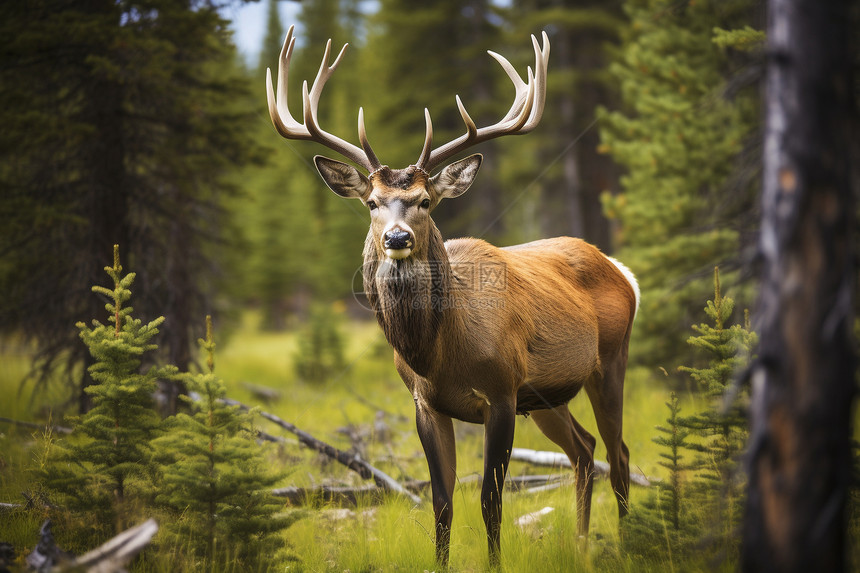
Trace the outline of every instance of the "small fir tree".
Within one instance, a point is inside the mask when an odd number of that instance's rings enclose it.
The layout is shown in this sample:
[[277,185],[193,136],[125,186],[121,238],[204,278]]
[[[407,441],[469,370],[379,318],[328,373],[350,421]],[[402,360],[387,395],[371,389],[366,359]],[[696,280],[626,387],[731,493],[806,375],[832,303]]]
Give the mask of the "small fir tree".
[[659,464],[669,471],[668,480],[656,482],[656,492],[651,492],[648,497],[634,508],[626,522],[622,524],[624,534],[622,538],[626,552],[659,561],[666,555],[678,557],[689,554],[699,530],[696,520],[691,518],[684,489],[684,477],[690,466],[684,459],[684,452],[688,446],[687,438],[691,432],[681,426],[679,413],[681,409],[677,395],[673,391],[666,405],[669,411],[665,426],[656,426],[660,434],[651,440],[661,447]]
[[714,268],[714,299],[706,303],[705,312],[713,324],[703,323],[692,327],[699,335],[688,338],[688,343],[709,357],[707,366],[703,368],[680,366],[679,371],[689,373],[703,393],[712,403],[709,409],[681,421],[683,425],[705,438],[704,442],[696,446],[708,459],[702,461],[703,474],[724,484],[728,483],[736,473],[740,454],[747,438],[746,397],[739,395],[730,395],[731,385],[735,374],[748,363],[750,351],[757,342],[756,334],[750,330],[748,313],[745,313],[745,325],[725,326],[734,309],[734,300],[721,294],[719,268]]
[[168,432],[156,441],[163,470],[163,479],[157,501],[175,515],[175,519],[165,525],[167,540],[177,545],[187,545],[195,553],[204,558],[207,568],[233,560],[243,570],[265,568],[266,558],[272,558],[284,544],[282,538],[275,534],[292,524],[293,517],[276,515],[283,505],[267,491],[283,476],[266,471],[263,450],[256,444],[251,414],[238,412],[238,408],[224,405],[225,385],[214,373],[214,342],[212,338],[211,318],[207,316],[206,339],[198,342],[207,356],[206,372],[187,376],[186,381],[191,397],[182,397],[191,404],[192,414],[180,413],[168,420]]
[[689,417],[679,418],[679,424],[699,439],[684,445],[697,454],[690,467],[695,473],[694,488],[698,506],[709,509],[714,518],[710,523],[722,525],[722,531],[715,533],[724,553],[735,553],[737,549],[734,531],[739,522],[743,499],[743,478],[740,466],[742,453],[748,438],[748,426],[747,415],[748,397],[745,392],[735,391],[732,384],[735,374],[748,364],[751,352],[757,341],[757,335],[750,330],[749,316],[746,312],[744,325],[726,325],[734,309],[734,300],[721,294],[719,268],[714,268],[714,300],[708,301],[705,312],[713,324],[703,323],[692,327],[699,334],[689,338],[688,343],[709,358],[706,366],[701,368],[682,366],[679,370],[690,374],[709,403],[706,409]]
[[660,502],[665,514],[669,517],[672,528],[675,533],[680,532],[682,521],[681,516],[682,484],[683,474],[687,467],[683,460],[683,451],[687,446],[686,439],[689,435],[689,431],[683,428],[679,423],[679,417],[680,407],[677,395],[673,391],[666,405],[669,410],[669,416],[666,420],[667,426],[657,426],[657,430],[664,435],[655,437],[651,440],[663,448],[659,455],[664,460],[657,462],[669,471],[669,481],[658,483]]
[[132,317],[132,306],[124,306],[130,299],[134,273],[123,276],[119,256],[119,247],[114,245],[114,266],[104,268],[113,281],[113,288],[94,286],[92,290],[109,298],[106,308],[110,318],[105,325],[94,319],[92,327],[78,322],[81,337],[95,361],[88,370],[96,383],[85,389],[92,399],[93,408],[77,419],[73,436],[64,443],[57,443],[54,462],[46,467],[49,488],[64,497],[60,505],[72,511],[93,512],[97,514],[96,525],[114,524],[116,533],[126,528],[134,522],[134,504],[145,501],[152,493],[151,483],[154,475],[151,441],[160,433],[161,421],[154,408],[154,397],[159,379],[173,379],[176,368],[152,366],[142,372],[142,356],[157,347],[149,341],[158,334],[158,327],[164,320],[162,316],[146,324]]
[[[690,337],[689,343],[707,357],[707,366],[699,368],[682,367],[698,384],[707,403],[705,410],[688,417],[681,416],[678,398],[673,392],[668,403],[669,415],[664,426],[656,427],[661,434],[652,440],[662,447],[660,465],[669,471],[668,481],[657,484],[657,490],[635,508],[623,525],[625,551],[664,565],[667,554],[670,559],[683,559],[686,566],[704,570],[719,567],[715,560],[732,562],[737,559],[738,544],[735,533],[740,517],[743,484],[738,464],[747,435],[745,414],[747,395],[733,393],[732,383],[735,372],[746,365],[757,338],[750,328],[747,312],[744,325],[726,326],[734,308],[734,300],[722,295],[718,269],[714,270],[714,299],[708,302],[705,311],[712,323],[692,326],[697,335]],[[708,543],[704,546],[701,539],[706,532]],[[690,451],[692,459],[684,455]]]

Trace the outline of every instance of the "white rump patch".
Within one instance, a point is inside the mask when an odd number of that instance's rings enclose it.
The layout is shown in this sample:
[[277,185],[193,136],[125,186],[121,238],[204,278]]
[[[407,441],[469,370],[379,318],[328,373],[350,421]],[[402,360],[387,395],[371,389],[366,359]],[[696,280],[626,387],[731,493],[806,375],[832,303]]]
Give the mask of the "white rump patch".
[[616,259],[612,257],[607,256],[607,259],[613,263],[618,268],[628,281],[634,291],[636,304],[636,312],[638,312],[640,301],[640,288],[633,272],[625,265]]

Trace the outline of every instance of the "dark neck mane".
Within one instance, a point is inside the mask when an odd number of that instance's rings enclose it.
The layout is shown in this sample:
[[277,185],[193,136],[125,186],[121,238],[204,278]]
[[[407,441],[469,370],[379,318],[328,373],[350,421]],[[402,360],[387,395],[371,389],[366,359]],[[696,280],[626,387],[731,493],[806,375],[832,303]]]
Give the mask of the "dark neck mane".
[[412,369],[420,375],[426,375],[433,360],[436,341],[445,313],[450,311],[451,305],[450,297],[451,270],[441,235],[436,227],[432,225],[427,250],[401,260],[392,260],[381,256],[376,250],[373,238],[369,233],[365,246],[363,277],[365,292],[388,341]]

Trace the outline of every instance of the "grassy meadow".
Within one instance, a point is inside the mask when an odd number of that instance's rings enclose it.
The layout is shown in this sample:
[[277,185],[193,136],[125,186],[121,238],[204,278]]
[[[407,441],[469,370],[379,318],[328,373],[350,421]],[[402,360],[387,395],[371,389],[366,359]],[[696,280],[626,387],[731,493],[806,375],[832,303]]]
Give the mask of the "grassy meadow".
[[[215,372],[228,384],[228,396],[275,414],[327,442],[347,451],[353,444],[347,434],[355,436],[366,459],[399,481],[429,479],[426,465],[414,426],[413,403],[392,365],[391,352],[375,322],[342,321],[346,366],[326,383],[312,384],[297,379],[294,366],[301,331],[263,332],[258,327],[259,317],[249,312],[238,329],[217,347]],[[285,507],[286,512],[301,512],[298,521],[283,533],[289,544],[277,571],[433,571],[433,514],[428,491],[423,492],[420,507],[393,495],[382,501],[365,498],[349,510],[321,502],[301,508]],[[638,571],[656,564],[638,563],[620,550],[616,500],[606,479],[595,482],[588,549],[575,534],[576,515],[571,471],[536,467],[512,460],[508,475],[553,473],[567,478],[563,487],[538,493],[505,491],[503,531],[503,571]],[[631,452],[631,470],[661,479],[665,472],[659,465],[659,447],[652,442],[656,425],[665,423],[668,392],[662,373],[632,368],[627,377],[625,392],[625,438]],[[257,416],[257,422],[262,430],[288,440],[270,449],[272,463],[286,470],[283,486],[361,485],[361,478],[337,463],[298,445],[287,432]],[[21,491],[34,492],[33,469],[38,467],[45,432],[31,428],[16,428],[4,423],[0,430],[0,502],[21,503]],[[47,395],[31,403],[31,387],[19,385],[28,368],[29,352],[8,339],[2,346],[0,417],[45,422],[52,409],[46,403],[61,404],[66,397],[58,380]],[[486,544],[477,485],[465,482],[456,487],[451,549],[451,570],[480,571],[487,568]],[[482,427],[456,422],[458,474],[460,480],[482,472]],[[37,511],[8,513],[0,523],[0,540],[32,549],[43,516]],[[195,563],[183,561],[181,547],[172,554],[146,554],[136,563],[137,570],[194,571]],[[518,417],[514,447],[556,450],[528,418]],[[572,400],[571,411],[597,437],[598,433],[585,393]],[[515,518],[547,507],[555,508],[536,524],[523,528],[514,525]],[[54,530],[59,546],[78,551],[73,531]],[[279,390],[280,398],[261,403],[255,385]],[[650,492],[632,484],[632,508]],[[684,410],[691,413],[697,407],[693,394],[683,396]],[[670,552],[658,570],[674,570]],[[599,438],[595,459],[605,459],[605,449]],[[383,423],[383,429],[373,427],[376,420]]]
[[[284,399],[263,407],[339,448],[348,449],[351,442],[337,430],[353,424],[371,433],[366,452],[370,462],[399,480],[428,479],[426,464],[414,426],[413,401],[394,370],[386,341],[374,322],[344,324],[347,366],[342,373],[323,385],[309,385],[296,380],[291,360],[297,350],[295,334],[263,334],[248,324],[221,350],[216,371],[233,385],[232,395],[251,404],[254,400],[242,381],[284,389]],[[421,496],[428,501],[416,508],[408,500],[392,499],[381,505],[364,504],[346,519],[339,519],[335,508],[325,508],[296,523],[287,534],[303,568],[314,571],[349,571],[433,570],[433,514],[428,491]],[[570,484],[544,493],[506,492],[504,502],[503,569],[518,571],[538,565],[540,571],[605,570],[590,560],[615,548],[618,535],[617,504],[607,480],[596,480],[592,511],[591,549],[586,554],[580,550],[575,529],[576,518],[571,471],[536,467],[513,460],[508,475],[554,473],[569,476]],[[650,476],[662,476],[656,444],[651,443],[655,425],[665,422],[668,391],[656,376],[641,369],[628,373],[625,396],[625,438],[631,452],[631,470]],[[456,486],[451,551],[451,569],[459,571],[478,571],[486,568],[486,544],[477,485],[467,483]],[[327,482],[361,484],[359,476],[309,451],[291,447],[289,456],[302,458],[292,465],[290,485],[309,485]],[[482,473],[483,428],[456,421],[458,478]],[[518,417],[514,446],[544,450],[558,450],[528,418]],[[598,435],[588,399],[583,393],[571,402],[571,411],[594,435]],[[535,526],[522,531],[513,525],[515,518],[546,507],[555,508]],[[387,440],[375,440],[371,429],[378,411],[391,432]],[[599,438],[595,459],[605,459],[605,449]],[[644,493],[641,487],[632,486],[633,503]],[[269,433],[281,434],[278,428],[262,424]]]

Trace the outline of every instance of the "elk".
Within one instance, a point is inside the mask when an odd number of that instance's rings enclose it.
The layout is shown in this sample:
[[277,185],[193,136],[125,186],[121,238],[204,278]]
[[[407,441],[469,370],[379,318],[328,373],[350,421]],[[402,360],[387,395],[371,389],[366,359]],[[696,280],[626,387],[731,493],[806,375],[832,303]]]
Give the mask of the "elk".
[[478,128],[457,95],[456,102],[467,132],[434,150],[430,112],[425,108],[426,138],[417,163],[398,170],[381,164],[368,143],[362,108],[358,113],[359,147],[321,129],[318,118],[318,103],[322,89],[343,58],[346,44],[330,66],[330,39],[313,86],[303,85],[303,124],[292,118],[287,103],[288,72],[295,41],[291,26],[280,54],[276,97],[270,69],[267,74],[268,109],[275,128],[283,138],[317,141],[360,166],[367,174],[349,164],[316,155],[314,162],[325,184],[340,197],[360,199],[370,211],[370,225],[363,251],[363,287],[389,344],[393,347],[395,366],[414,400],[418,434],[428,462],[435,519],[435,554],[439,565],[447,566],[452,518],[452,495],[457,475],[453,418],[485,426],[484,467],[481,502],[491,564],[499,564],[502,492],[513,440],[516,414],[531,415],[539,429],[565,452],[575,469],[579,535],[587,536],[590,514],[595,438],[572,417],[566,404],[584,387],[594,410],[600,435],[607,446],[611,482],[622,518],[627,512],[629,485],[629,452],[622,438],[622,396],[630,333],[639,302],[639,290],[635,278],[625,266],[578,238],[558,237],[500,249],[475,237],[444,241],[430,215],[443,199],[459,197],[471,186],[483,159],[479,153],[451,163],[432,176],[434,168],[471,146],[500,136],[526,134],[537,126],[544,108],[550,40],[543,32],[542,45],[532,36],[536,67],[525,82],[506,58],[490,51],[516,87],[511,110],[496,124]]

